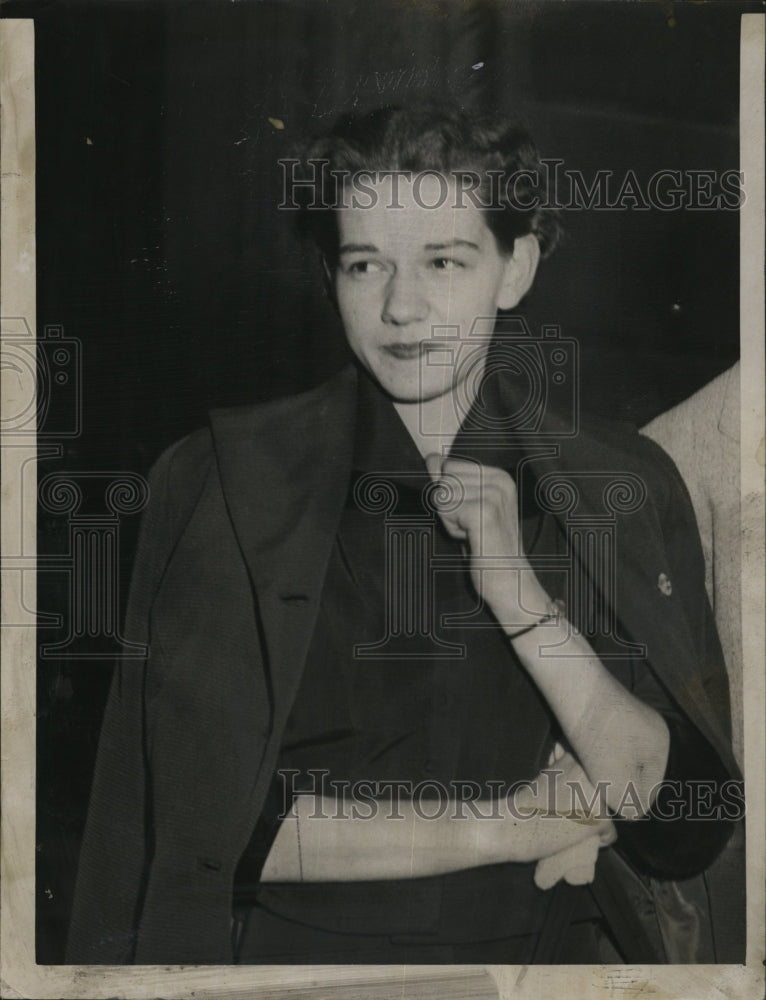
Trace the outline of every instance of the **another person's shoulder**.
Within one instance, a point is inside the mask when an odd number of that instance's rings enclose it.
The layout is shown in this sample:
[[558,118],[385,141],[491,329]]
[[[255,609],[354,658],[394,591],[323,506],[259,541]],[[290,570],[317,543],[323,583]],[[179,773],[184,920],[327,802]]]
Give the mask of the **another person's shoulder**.
[[739,361],[719,375],[682,402],[661,414],[644,427],[641,432],[671,450],[676,450],[683,456],[689,451],[697,450],[722,436],[735,442],[739,441]]
[[738,477],[739,455],[739,365],[737,364],[708,383],[690,397],[657,417],[641,429],[641,433],[672,456],[693,496],[698,513],[715,508],[732,508],[739,503]]

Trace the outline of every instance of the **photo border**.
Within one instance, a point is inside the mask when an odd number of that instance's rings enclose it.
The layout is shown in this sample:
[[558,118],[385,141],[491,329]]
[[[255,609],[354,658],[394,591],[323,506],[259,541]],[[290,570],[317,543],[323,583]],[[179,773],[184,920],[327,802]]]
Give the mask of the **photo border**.
[[[764,817],[764,734],[766,730],[765,628],[764,427],[764,43],[766,14],[744,14],[741,21],[740,130],[741,160],[746,198],[740,215],[740,305],[742,376],[741,428],[742,574],[745,711],[744,726],[747,799],[747,965],[620,966],[442,966],[316,966],[42,966],[35,963],[35,782],[36,630],[34,624],[5,627],[2,633],[2,743],[2,857],[0,861],[0,989],[3,997],[82,998],[204,997],[397,997],[496,996],[496,986],[503,998],[639,996],[696,1000],[724,996],[732,1000],[755,1000],[764,994],[764,856],[766,840]],[[0,316],[25,319],[33,338],[36,329],[35,230],[34,23],[27,19],[0,19],[0,137],[2,145]],[[36,530],[36,439],[9,434],[2,440],[2,621],[23,604],[23,590],[34,593],[35,569],[24,568]],[[33,470],[21,484],[20,471],[27,462]]]

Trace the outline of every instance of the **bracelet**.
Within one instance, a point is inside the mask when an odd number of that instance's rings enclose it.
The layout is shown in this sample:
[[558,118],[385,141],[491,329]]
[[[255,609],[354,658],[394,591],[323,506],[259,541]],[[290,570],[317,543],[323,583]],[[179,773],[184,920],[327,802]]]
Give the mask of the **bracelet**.
[[539,626],[546,624],[554,620],[558,621],[560,616],[565,610],[565,604],[561,599],[556,599],[551,602],[551,610],[536,621],[507,637],[511,640],[513,640],[528,633]]

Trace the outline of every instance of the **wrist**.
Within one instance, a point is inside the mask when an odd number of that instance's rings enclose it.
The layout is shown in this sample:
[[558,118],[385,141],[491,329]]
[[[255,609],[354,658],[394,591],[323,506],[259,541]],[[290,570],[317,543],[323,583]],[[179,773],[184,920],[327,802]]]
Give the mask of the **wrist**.
[[549,611],[552,603],[550,596],[540,583],[531,567],[525,569],[501,570],[482,570],[480,579],[475,581],[476,589],[503,629],[508,635],[534,624]]
[[546,598],[545,610],[533,617],[526,623],[503,626],[505,633],[512,642],[533,632],[542,627],[555,628],[560,628],[563,624],[565,612],[565,604],[562,600]]

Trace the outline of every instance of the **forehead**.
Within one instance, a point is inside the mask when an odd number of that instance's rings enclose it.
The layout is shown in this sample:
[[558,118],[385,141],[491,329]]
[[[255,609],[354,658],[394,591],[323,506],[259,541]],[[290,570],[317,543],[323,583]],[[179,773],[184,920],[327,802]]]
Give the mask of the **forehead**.
[[349,243],[388,249],[416,250],[430,244],[445,244],[458,239],[475,243],[482,249],[495,241],[480,210],[467,199],[459,197],[454,180],[445,175],[428,174],[401,174],[374,179],[366,176],[357,189],[347,186],[343,206],[337,210],[338,228],[341,247]]

